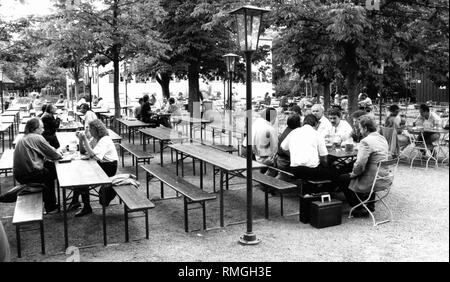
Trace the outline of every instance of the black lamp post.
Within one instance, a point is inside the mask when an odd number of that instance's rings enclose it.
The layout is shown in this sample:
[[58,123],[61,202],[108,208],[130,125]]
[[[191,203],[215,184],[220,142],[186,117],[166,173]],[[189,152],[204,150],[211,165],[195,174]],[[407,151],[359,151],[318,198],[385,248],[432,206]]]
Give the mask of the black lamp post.
[[252,132],[251,126],[252,120],[252,95],[251,82],[252,78],[251,67],[251,59],[253,52],[257,49],[259,40],[261,23],[264,13],[269,12],[269,10],[251,6],[243,6],[228,13],[235,16],[237,35],[237,39],[240,50],[244,52],[246,61],[246,108],[247,112],[246,127],[247,169],[247,232],[240,237],[239,242],[245,245],[251,245],[258,244],[260,241],[252,231],[252,191],[252,146],[251,142]]
[[2,114],[4,112],[4,108],[3,93],[3,72],[2,67],[3,67],[0,63],[0,88],[1,104],[1,110]]
[[[225,108],[228,110],[229,121],[230,129],[231,130],[233,124],[232,121],[232,80],[236,62],[239,57],[239,56],[235,54],[229,53],[230,54],[223,55],[227,68],[228,75],[229,81],[228,99],[228,103]],[[232,136],[233,135],[229,134],[229,146],[231,146],[231,142]]]
[[92,109],[92,82],[93,70],[93,66],[89,65],[86,65],[86,73],[88,77],[89,83],[89,101],[90,109]]

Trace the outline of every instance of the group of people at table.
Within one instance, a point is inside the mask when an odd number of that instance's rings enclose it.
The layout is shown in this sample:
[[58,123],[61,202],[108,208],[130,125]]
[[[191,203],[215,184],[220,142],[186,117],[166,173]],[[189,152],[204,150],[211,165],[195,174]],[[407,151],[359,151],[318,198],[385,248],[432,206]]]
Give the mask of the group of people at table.
[[[353,127],[343,118],[340,110],[336,108],[330,109],[326,118],[322,104],[314,104],[304,117],[298,105],[291,107],[292,114],[287,118],[287,127],[279,137],[274,127],[277,111],[271,107],[266,108],[254,121],[252,127],[252,149],[255,159],[269,167],[264,173],[279,178],[283,176],[270,168],[271,166],[292,173],[297,179],[312,180],[333,180],[334,186],[344,193],[349,204],[353,206],[359,203],[355,193],[368,194],[377,171],[377,163],[389,158],[388,142],[379,132],[374,116],[364,110],[359,110],[353,113]],[[54,182],[56,178],[55,161],[61,159],[68,149],[61,148],[55,133],[61,121],[55,116],[56,108],[52,105],[47,103],[41,116],[27,120],[24,137],[17,142],[14,153],[14,168],[16,180],[21,184],[34,183],[44,183],[46,188],[43,195],[46,212],[57,211]],[[90,109],[88,103],[82,103],[79,107],[85,116],[85,130],[77,133],[79,140],[80,151],[95,159],[108,176],[114,176],[117,170],[118,154],[106,127]],[[169,117],[157,115],[151,108],[155,101],[145,94],[139,101],[140,106],[135,108],[134,115],[143,122],[153,122],[171,128]],[[333,160],[328,157],[328,152],[338,146],[357,143],[356,161],[338,168],[333,166]],[[83,216],[92,212],[88,190],[75,192],[68,210],[79,210],[75,216]],[[398,106],[394,105],[389,108],[390,113],[385,122],[385,126],[394,128],[399,134],[399,142],[407,143],[409,138],[402,138],[402,121],[398,114]],[[425,105],[420,105],[420,116],[416,119],[415,124],[425,126],[428,122],[432,126],[439,123],[439,117]],[[158,112],[168,113],[175,116],[179,115],[179,109],[173,97],[164,101]],[[431,145],[439,136],[433,133],[424,135],[426,143]],[[366,210],[362,208],[354,212],[354,216],[368,216]],[[78,198],[81,193],[83,204],[82,209]],[[242,152],[245,157],[248,148],[243,147]],[[369,209],[374,210],[374,206],[371,202]],[[387,170],[379,173],[388,174]]]
[[[44,207],[47,214],[57,211],[59,207],[56,200],[55,191],[55,180],[57,177],[56,173],[55,162],[67,155],[73,153],[74,149],[68,146],[62,147],[59,142],[57,137],[56,132],[61,122],[60,118],[56,116],[56,109],[54,105],[50,104],[46,104],[43,108],[43,113],[39,114],[35,117],[28,120],[25,126],[24,136],[17,142],[14,152],[13,163],[14,177],[21,184],[41,183],[44,185],[43,194]],[[91,111],[88,104],[81,104],[79,108],[85,115],[85,129],[75,133],[79,140],[79,147],[80,153],[95,160],[107,175],[110,177],[116,174],[118,163],[118,153],[105,125],[97,117],[95,113]],[[89,190],[75,190],[68,211],[79,210],[74,216],[79,217],[92,213],[89,196]],[[79,200],[80,194],[83,202],[82,209]],[[114,193],[104,193],[107,195],[114,197]],[[112,199],[105,199],[108,202]]]
[[[291,113],[287,119],[287,128],[278,136],[274,125],[276,120],[277,112],[273,107],[266,108],[252,123],[252,150],[256,161],[267,165],[269,169],[262,169],[262,173],[285,180],[290,179],[278,170],[289,172],[298,179],[309,180],[331,180],[332,184],[325,189],[343,192],[350,206],[354,206],[360,203],[355,193],[360,194],[359,198],[367,198],[376,175],[378,163],[397,156],[390,154],[388,142],[381,133],[373,114],[363,108],[352,113],[353,127],[342,118],[341,109],[333,108],[328,111],[328,118],[324,114],[324,107],[320,104],[314,104],[304,117],[299,106],[295,105],[290,109]],[[384,122],[385,127],[394,128],[402,147],[409,143],[409,139],[404,133],[402,120],[399,115],[399,108],[396,104],[389,107],[389,114]],[[329,152],[345,146],[345,144],[350,144],[346,147],[356,151],[354,161],[338,167],[334,165],[334,159],[329,157]],[[415,121],[415,125],[428,125],[432,127],[440,123],[438,116],[425,105],[420,105],[420,114]],[[438,133],[424,134],[425,142],[432,148],[433,142],[440,138]],[[352,214],[356,217],[369,216],[368,212],[361,206]],[[367,206],[371,211],[375,211],[374,200],[375,195],[373,192]],[[380,170],[379,174],[382,178],[390,173],[386,170]],[[389,182],[377,183],[376,187],[389,184]],[[247,152],[245,145],[242,149],[244,157]]]

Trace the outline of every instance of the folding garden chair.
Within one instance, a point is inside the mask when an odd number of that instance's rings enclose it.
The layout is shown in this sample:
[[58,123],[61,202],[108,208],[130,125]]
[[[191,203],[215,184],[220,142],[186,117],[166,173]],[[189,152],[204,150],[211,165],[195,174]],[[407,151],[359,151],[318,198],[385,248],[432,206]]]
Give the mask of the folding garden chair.
[[[378,162],[376,175],[372,184],[371,190],[366,199],[362,199],[357,193],[355,193],[360,203],[350,209],[349,218],[353,217],[352,216],[352,212],[358,207],[363,206],[369,213],[372,218],[373,222],[373,227],[387,222],[392,221],[393,216],[391,210],[387,204],[384,200],[389,194],[393,183],[395,174],[398,166],[399,160],[398,158],[390,160]],[[386,208],[389,213],[389,217],[387,219],[380,221],[376,222],[374,215],[366,205],[371,202],[375,203],[380,201]],[[373,193],[375,195],[374,200],[370,200]]]

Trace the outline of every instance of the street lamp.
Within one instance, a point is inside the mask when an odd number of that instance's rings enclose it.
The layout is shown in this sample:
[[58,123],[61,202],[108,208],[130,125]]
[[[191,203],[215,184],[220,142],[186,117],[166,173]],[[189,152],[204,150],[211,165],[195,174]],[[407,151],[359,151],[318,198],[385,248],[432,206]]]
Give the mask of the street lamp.
[[[232,118],[232,80],[233,74],[235,67],[236,62],[239,57],[239,56],[235,54],[229,53],[230,54],[223,55],[227,68],[228,75],[229,81],[228,102],[228,103],[225,107],[226,110],[228,110],[229,116],[229,120],[230,130],[232,127],[232,123],[233,125]],[[233,135],[229,134],[229,146],[231,146],[231,142],[232,136]]]
[[0,63],[0,88],[1,104],[1,110],[2,114],[4,112],[4,108],[3,93],[3,72],[2,67],[3,67]]
[[92,109],[92,85],[93,69],[95,67],[89,64],[90,65],[86,65],[87,74],[89,82],[89,99],[90,109]]
[[246,5],[229,12],[232,15],[234,15],[236,23],[237,39],[240,50],[244,52],[246,61],[246,107],[247,113],[246,126],[247,170],[247,232],[241,236],[239,242],[245,245],[251,245],[258,244],[260,241],[252,231],[252,169],[252,131],[251,127],[252,117],[252,95],[251,82],[252,78],[251,67],[251,58],[253,53],[258,47],[261,25],[263,14],[269,12],[269,10],[257,7]]

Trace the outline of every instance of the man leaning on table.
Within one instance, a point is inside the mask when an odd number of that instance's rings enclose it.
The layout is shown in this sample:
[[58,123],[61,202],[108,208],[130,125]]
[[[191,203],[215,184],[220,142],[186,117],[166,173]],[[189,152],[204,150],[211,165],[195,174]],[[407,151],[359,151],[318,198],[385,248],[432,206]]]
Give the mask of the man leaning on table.
[[[416,118],[413,124],[415,126],[422,126],[425,128],[431,128],[436,127],[440,125],[440,120],[439,116],[435,113],[434,112],[430,112],[430,108],[425,104],[421,104],[419,112],[420,112],[419,116]],[[433,142],[438,141],[440,136],[440,134],[439,133],[427,132],[423,132],[423,136],[427,145],[431,152],[433,149]]]
[[[364,136],[359,145],[356,162],[354,163],[352,172],[349,174],[344,174],[340,176],[340,181],[339,185],[347,200],[350,206],[354,206],[360,203],[355,194],[356,192],[361,199],[367,199],[369,193],[376,175],[378,162],[388,160],[388,144],[385,138],[377,132],[376,122],[371,118],[367,116],[362,116],[359,122],[360,133]],[[353,214],[356,217],[362,217],[370,215],[362,206],[357,208]],[[390,184],[383,181],[377,181],[375,188]],[[367,206],[371,211],[375,211],[375,206],[373,202],[369,202]],[[380,169],[379,176],[387,176],[388,171]],[[372,193],[370,200],[374,200],[376,195]]]

